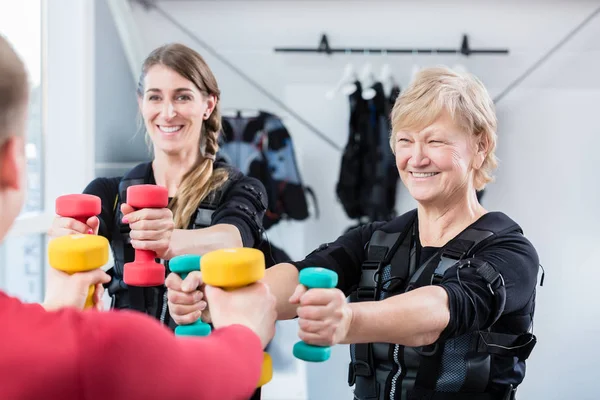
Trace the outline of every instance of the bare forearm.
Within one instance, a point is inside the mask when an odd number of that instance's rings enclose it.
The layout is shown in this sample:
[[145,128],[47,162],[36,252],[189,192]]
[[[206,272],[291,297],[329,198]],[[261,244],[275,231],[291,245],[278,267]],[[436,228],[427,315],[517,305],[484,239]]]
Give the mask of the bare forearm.
[[262,281],[269,286],[270,291],[275,297],[277,302],[276,305],[278,316],[278,320],[284,320],[296,317],[296,313],[297,305],[290,304],[289,300],[298,284],[298,270],[294,265],[287,263],[280,263],[268,269]]
[[218,224],[210,227],[194,230],[189,230],[177,229],[173,231],[171,242],[173,256],[188,254],[193,254],[202,255],[211,251],[226,248],[232,248],[243,247],[241,235],[237,227],[227,224]]
[[377,302],[369,302],[351,303],[352,319],[348,333],[343,343],[363,343],[376,342],[395,343],[410,346],[421,346],[430,344],[436,341],[449,322],[450,315],[449,313],[448,296],[445,290],[438,286],[427,286]]

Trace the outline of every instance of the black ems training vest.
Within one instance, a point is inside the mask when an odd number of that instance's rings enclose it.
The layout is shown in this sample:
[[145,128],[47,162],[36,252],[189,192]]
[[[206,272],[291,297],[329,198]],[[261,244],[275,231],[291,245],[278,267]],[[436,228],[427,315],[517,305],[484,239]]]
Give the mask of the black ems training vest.
[[[490,371],[494,369],[497,357],[508,358],[512,370],[522,371],[526,360],[536,343],[536,337],[530,333],[513,335],[494,332],[493,324],[489,329],[466,334],[443,342],[421,347],[408,347],[396,344],[380,343],[356,344],[350,346],[351,358],[348,381],[351,386],[355,384],[354,393],[355,399],[364,400],[432,399],[439,400],[480,400],[513,399],[516,391],[511,384],[501,388],[501,394],[490,394]],[[401,216],[398,225],[403,227],[399,233],[389,233],[379,230],[374,232],[368,244],[366,260],[363,264],[360,283],[350,297],[351,302],[381,300],[419,287],[439,283],[447,270],[454,266],[476,268],[476,272],[487,282],[489,290],[495,295],[495,301],[502,305],[497,310],[504,310],[505,292],[498,291],[504,284],[502,276],[489,264],[472,258],[491,238],[512,232],[522,233],[521,228],[504,214],[496,213],[482,222],[478,221],[448,243],[429,259],[418,263],[416,209]],[[534,305],[532,301],[528,310],[517,316],[502,315],[504,323],[511,318],[531,321]],[[495,322],[501,315],[494,315]]]
[[[143,163],[134,168],[124,176],[120,182],[117,196],[113,207],[114,215],[114,220],[111,244],[114,260],[114,266],[111,271],[112,279],[108,287],[108,292],[112,299],[111,308],[124,309],[122,308],[133,309],[150,315],[173,328],[177,325],[169,320],[167,310],[166,288],[162,286],[158,287],[128,287],[123,281],[123,274],[124,264],[134,260],[135,251],[131,245],[129,235],[130,230],[129,225],[121,223],[123,216],[121,209],[121,204],[126,202],[127,188],[134,185],[145,184],[154,184],[151,163]],[[187,229],[197,229],[210,226],[213,213],[219,204],[222,196],[229,184],[229,180],[218,190],[213,192],[203,200]],[[156,260],[166,265],[166,274],[169,274],[168,261]]]

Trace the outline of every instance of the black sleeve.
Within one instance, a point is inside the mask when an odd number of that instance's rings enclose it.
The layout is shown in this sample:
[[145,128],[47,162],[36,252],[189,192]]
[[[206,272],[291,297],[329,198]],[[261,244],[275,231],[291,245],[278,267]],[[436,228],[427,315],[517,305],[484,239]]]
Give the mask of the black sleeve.
[[100,221],[99,235],[106,237],[110,241],[113,230],[114,220],[114,209],[116,200],[118,193],[118,189],[120,178],[116,177],[114,178],[97,178],[90,182],[84,190],[83,193],[97,196],[101,199],[101,214],[98,216]]
[[[447,292],[449,297],[450,321],[448,325],[442,333],[440,340],[444,340],[477,330],[486,329],[504,315],[513,313],[518,314],[524,314],[534,297],[539,265],[539,259],[536,251],[532,244],[524,237],[517,233],[512,233],[495,240],[470,260],[473,266],[451,267],[445,274],[440,284]],[[505,285],[499,285],[495,289],[500,296],[495,296],[481,274],[477,271],[477,267],[484,265],[486,263],[501,275]]]
[[299,270],[313,266],[321,267],[335,271],[338,275],[338,283],[337,287],[349,296],[359,283],[361,272],[361,266],[365,260],[366,254],[365,248],[371,237],[372,233],[385,223],[383,222],[376,222],[357,227],[347,232],[343,235],[339,237],[333,242],[324,244],[309,254],[304,260],[292,263]]
[[265,212],[267,208],[267,196],[265,187],[259,180],[238,173],[232,172],[229,179],[232,180],[225,192],[220,202],[218,207],[213,214],[211,225],[222,224],[230,224],[236,226],[240,233],[244,247],[253,247],[262,240],[263,227],[262,223]]

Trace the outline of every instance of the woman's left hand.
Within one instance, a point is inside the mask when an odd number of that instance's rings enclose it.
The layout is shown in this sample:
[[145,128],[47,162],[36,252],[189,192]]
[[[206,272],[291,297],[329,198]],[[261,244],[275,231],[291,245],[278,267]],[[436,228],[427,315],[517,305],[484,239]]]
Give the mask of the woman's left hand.
[[297,310],[299,329],[299,338],[309,344],[321,346],[332,346],[344,341],[350,328],[352,317],[352,310],[347,302],[344,293],[338,289],[312,289],[308,290],[304,285],[298,285],[295,292],[292,296],[289,301],[294,304],[300,304]]
[[171,250],[171,240],[174,229],[174,224],[172,211],[167,208],[154,209],[146,208],[137,210],[126,204],[121,204],[121,210],[124,216],[122,222],[128,224],[131,229],[130,236],[132,248],[140,250],[148,250],[156,252],[158,258],[169,260],[172,257]]

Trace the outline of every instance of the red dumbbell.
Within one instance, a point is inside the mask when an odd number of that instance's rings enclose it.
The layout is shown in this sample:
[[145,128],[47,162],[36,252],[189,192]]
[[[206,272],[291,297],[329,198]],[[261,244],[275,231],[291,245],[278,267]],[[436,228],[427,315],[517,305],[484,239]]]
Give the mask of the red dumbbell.
[[[128,285],[146,287],[164,285],[165,275],[165,267],[161,264],[156,262],[156,252],[148,250],[141,250],[135,249],[135,260],[124,265],[123,281]],[[164,187],[155,185],[144,184],[127,187],[127,204],[135,209],[150,208],[164,208],[168,206],[168,190]]]
[[60,196],[56,199],[55,208],[56,214],[62,217],[68,217],[73,218],[85,224],[90,217],[98,215],[101,213],[101,201],[99,197],[93,195],[83,194],[71,194]]

